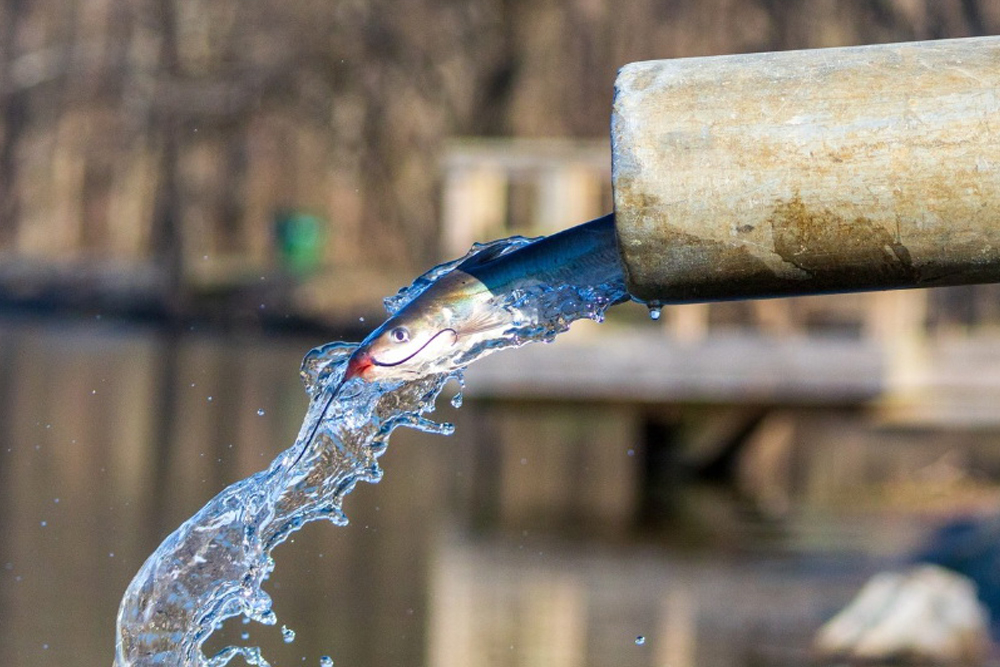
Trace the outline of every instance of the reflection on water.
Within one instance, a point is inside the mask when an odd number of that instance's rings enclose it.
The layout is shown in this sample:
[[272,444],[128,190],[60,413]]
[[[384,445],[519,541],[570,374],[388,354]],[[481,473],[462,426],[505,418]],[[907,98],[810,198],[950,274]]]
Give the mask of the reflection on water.
[[[234,623],[212,638],[209,652],[247,634],[279,665],[315,664],[330,651],[341,665],[700,665],[793,664],[804,656],[809,636],[882,561],[912,544],[917,533],[908,517],[826,513],[817,499],[835,496],[836,477],[858,474],[828,441],[793,455],[779,471],[789,478],[781,512],[762,513],[745,500],[755,487],[752,473],[734,486],[693,487],[677,477],[670,502],[650,505],[650,433],[618,407],[495,404],[480,399],[457,411],[441,400],[439,418],[457,422],[452,439],[402,430],[382,462],[388,477],[377,487],[362,486],[347,499],[348,528],[311,524],[277,550],[278,567],[267,586],[281,621],[298,632],[295,641],[286,645],[278,628]],[[294,439],[307,403],[296,370],[304,352],[323,341],[189,333],[174,339],[149,329],[118,324],[4,321],[0,333],[0,664],[13,667],[45,664],[108,665],[113,653],[115,612],[122,592],[137,568],[163,537],[228,484],[263,468]],[[649,507],[671,508],[671,517],[649,529]],[[880,536],[877,546],[856,538],[858,533]]]

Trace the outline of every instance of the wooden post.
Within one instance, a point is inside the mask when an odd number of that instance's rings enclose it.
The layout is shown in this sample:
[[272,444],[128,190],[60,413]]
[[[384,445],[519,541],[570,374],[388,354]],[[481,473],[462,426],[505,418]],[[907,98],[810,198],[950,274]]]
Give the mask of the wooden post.
[[466,252],[474,242],[503,235],[507,212],[507,177],[503,170],[493,165],[485,164],[475,167],[453,167],[446,174],[442,221],[442,251],[446,257],[460,256]]

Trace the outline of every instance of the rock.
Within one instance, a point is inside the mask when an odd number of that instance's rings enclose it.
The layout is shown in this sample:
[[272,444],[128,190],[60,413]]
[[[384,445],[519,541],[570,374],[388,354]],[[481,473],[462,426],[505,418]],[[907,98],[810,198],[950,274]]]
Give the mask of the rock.
[[920,565],[904,572],[884,572],[873,577],[851,603],[818,631],[814,646],[820,657],[828,659],[849,659],[863,661],[906,661],[954,664],[979,664],[985,660],[989,647],[989,615],[977,598],[975,585],[966,577],[936,565]]

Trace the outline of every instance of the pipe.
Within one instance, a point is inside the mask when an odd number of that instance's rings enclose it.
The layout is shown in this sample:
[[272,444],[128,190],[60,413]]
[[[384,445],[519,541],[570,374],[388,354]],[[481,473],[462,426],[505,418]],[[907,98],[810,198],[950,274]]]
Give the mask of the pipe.
[[618,241],[630,293],[639,299],[667,303],[961,284],[1000,281],[1000,37],[989,37],[844,48],[641,62],[624,66],[617,77],[612,118],[613,184]]

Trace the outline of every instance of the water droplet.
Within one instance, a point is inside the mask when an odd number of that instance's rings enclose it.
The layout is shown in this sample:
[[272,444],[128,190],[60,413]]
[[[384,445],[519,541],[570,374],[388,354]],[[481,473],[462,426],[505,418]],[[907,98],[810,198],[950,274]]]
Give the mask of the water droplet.
[[631,449],[631,448],[627,450],[627,454],[629,457],[633,457],[635,454],[635,453],[634,449]]
[[359,322],[365,322],[365,318],[362,316],[363,317],[359,317]]
[[654,305],[650,304],[648,308],[649,308],[649,315],[652,320],[659,320],[661,315],[661,307],[658,305]]
[[109,552],[109,558],[114,558],[115,555],[114,552]]
[[53,502],[57,504],[60,502],[60,499],[57,497],[53,499]]
[[214,401],[213,400],[213,395],[212,397],[211,395],[207,397],[207,401],[210,402]]
[[295,631],[283,625],[281,629],[282,638],[285,643],[292,643],[295,639],[296,634]]
[[250,635],[249,632],[244,632],[242,633],[241,634],[241,639],[245,641],[249,639]]
[[640,635],[635,638],[635,644],[639,646],[640,646],[644,645],[646,640],[644,636]]
[[40,523],[41,527],[46,527],[47,525],[47,521],[43,520]]
[[320,659],[320,667],[334,667],[334,661],[328,656],[322,656]]
[[264,416],[265,414],[265,410],[261,408],[260,407],[257,411],[257,415],[260,416]]
[[464,399],[465,379],[463,373],[458,373],[455,377],[459,386],[458,390],[454,397],[450,400],[453,407],[458,408],[462,406]]
[[45,643],[41,645],[43,650],[48,650],[49,648],[49,644]]

